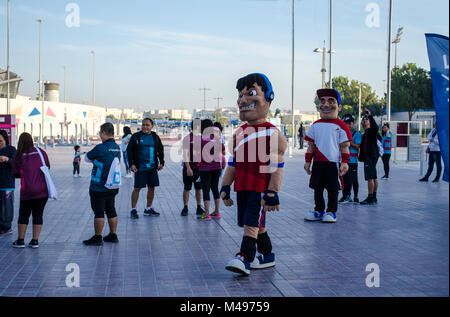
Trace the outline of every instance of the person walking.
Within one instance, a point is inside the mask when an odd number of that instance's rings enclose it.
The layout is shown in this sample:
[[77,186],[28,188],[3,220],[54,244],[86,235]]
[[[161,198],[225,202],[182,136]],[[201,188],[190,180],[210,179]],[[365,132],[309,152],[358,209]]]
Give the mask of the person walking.
[[[362,137],[361,133],[355,129],[354,119],[352,115],[346,115],[343,119],[344,122],[350,130],[352,135],[352,139],[353,139],[350,143],[350,156],[348,165],[349,167],[348,172],[343,176],[344,184],[343,195],[339,202],[339,203],[343,203],[350,202],[359,203],[358,192],[359,192],[358,173],[358,155]],[[353,187],[354,197],[352,201],[351,197],[351,191]]]
[[132,135],[127,148],[127,154],[131,170],[135,173],[134,189],[132,193],[131,202],[132,208],[130,214],[133,219],[139,218],[136,208],[141,188],[148,187],[147,198],[147,204],[144,212],[144,216],[158,216],[161,214],[156,212],[152,206],[155,191],[155,187],[159,187],[159,182],[158,171],[162,170],[164,166],[164,149],[160,138],[156,133],[152,131],[153,127],[153,120],[149,118],[145,118],[142,122],[142,130]]
[[432,182],[439,182],[442,169],[441,159],[441,155],[437,129],[435,126],[430,132],[427,137],[428,141],[429,141],[429,145],[427,149],[427,153],[429,154],[428,167],[427,171],[425,176],[418,181],[424,182],[428,182],[428,179],[433,171],[434,163],[436,163],[437,170],[435,178]]
[[376,164],[379,158],[379,150],[377,142],[378,132],[379,127],[371,114],[370,110],[366,108],[364,111],[364,116],[361,122],[364,128],[364,132],[361,143],[359,157],[359,161],[364,162],[364,173],[365,179],[368,183],[368,196],[364,201],[360,201],[362,205],[369,205],[377,203],[377,194],[378,184]]
[[299,147],[299,149],[303,149],[304,145],[305,128],[303,127],[303,123],[301,123],[298,131]]
[[[114,139],[114,126],[110,123],[106,123],[100,126],[100,138],[102,142],[96,146],[86,154],[85,161],[93,164],[89,191],[91,206],[95,216],[94,223],[95,235],[89,239],[82,242],[86,245],[101,245],[105,242],[117,243],[119,241],[116,232],[118,221],[117,214],[115,208],[115,197],[119,191],[118,189],[109,189],[105,187],[111,166],[115,158],[120,159],[120,149]],[[104,218],[105,212],[108,218],[108,224],[111,232],[106,236],[102,238],[102,234],[104,226]]]
[[12,233],[12,222],[14,214],[14,202],[15,180],[12,170],[12,163],[14,155],[16,151],[15,147],[9,145],[9,140],[7,132],[3,130],[0,130],[0,236],[3,235]]
[[33,236],[28,246],[32,248],[38,248],[39,244],[38,240],[43,226],[43,214],[48,198],[48,190],[44,175],[41,170],[42,162],[39,151],[42,155],[46,166],[50,169],[50,163],[46,152],[40,148],[34,147],[34,143],[32,137],[29,133],[25,132],[20,135],[16,151],[12,165],[12,172],[16,178],[21,178],[20,203],[18,225],[18,239],[12,243],[14,248],[25,248],[24,241],[31,214],[33,218]]
[[196,119],[191,122],[191,132],[183,140],[183,148],[182,177],[184,186],[183,195],[183,200],[184,206],[181,213],[181,216],[188,216],[188,207],[190,192],[192,188],[192,185],[194,185],[196,201],[197,201],[197,208],[196,212],[197,216],[203,215],[204,211],[201,206],[202,202],[202,188],[200,179],[200,175],[198,167],[200,162],[201,140],[201,133],[200,119]]
[[[201,130],[202,134],[201,143],[201,161],[199,165],[199,169],[204,203],[204,213],[197,218],[200,220],[209,220],[212,218],[220,218],[220,203],[219,182],[222,170],[225,166],[225,162],[223,160],[225,152],[225,147],[222,141],[219,127],[213,127],[213,123],[209,118],[201,121]],[[210,216],[210,191],[212,191],[215,205],[215,210]]]
[[392,152],[392,133],[390,130],[389,122],[388,124],[387,122],[383,124],[382,131],[382,139],[383,153],[382,160],[384,167],[384,175],[381,179],[385,180],[389,179],[389,174],[390,168],[389,164]]
[[132,133],[130,127],[126,126],[123,129],[123,131],[124,135],[123,135],[120,147],[123,155],[123,159],[126,171],[126,176],[124,177],[129,178],[133,177],[132,172],[129,165],[127,153],[127,148],[132,135]]

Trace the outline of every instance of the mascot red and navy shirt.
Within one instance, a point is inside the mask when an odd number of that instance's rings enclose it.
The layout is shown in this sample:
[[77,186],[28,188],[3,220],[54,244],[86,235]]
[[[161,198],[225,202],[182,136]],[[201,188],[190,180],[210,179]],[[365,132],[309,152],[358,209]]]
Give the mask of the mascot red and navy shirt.
[[317,162],[319,161],[326,162],[332,162],[341,163],[341,157],[340,144],[348,141],[352,141],[352,135],[347,125],[341,119],[333,119],[329,120],[321,119],[314,122],[309,128],[307,134],[306,132],[305,140],[309,142],[313,142],[315,146],[313,160]]
[[278,134],[279,130],[272,124],[267,121],[261,124],[252,126],[245,124],[236,131],[233,137],[233,156],[232,160],[230,159],[229,165],[235,166],[234,189],[236,192],[241,191],[251,191],[263,193],[266,191],[269,185],[272,170],[270,166],[275,166],[279,162],[271,162],[276,164],[272,165],[270,160],[270,154],[279,152],[274,148],[277,144],[278,140]]

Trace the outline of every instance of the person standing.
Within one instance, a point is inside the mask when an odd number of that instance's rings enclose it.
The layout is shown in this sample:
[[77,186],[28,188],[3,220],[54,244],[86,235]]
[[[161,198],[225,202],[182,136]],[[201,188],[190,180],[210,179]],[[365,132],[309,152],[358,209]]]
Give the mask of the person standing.
[[12,233],[12,229],[11,226],[14,214],[14,202],[15,180],[12,170],[12,163],[14,155],[16,151],[15,147],[9,145],[9,140],[7,132],[3,130],[0,130],[0,235]]
[[380,178],[385,180],[389,179],[389,174],[390,168],[389,164],[392,152],[392,133],[390,130],[389,122],[388,124],[387,122],[383,124],[382,131],[382,139],[383,153],[382,160],[384,167],[384,176]]
[[[209,119],[206,119],[201,122],[202,137],[201,142],[201,161],[199,165],[199,169],[204,203],[204,213],[197,218],[200,220],[209,220],[212,218],[220,218],[220,203],[219,182],[222,170],[226,166],[223,162],[222,158],[225,153],[225,147],[222,143],[220,129],[213,126],[213,122]],[[215,211],[210,216],[210,191],[212,191],[215,205]]]
[[127,154],[131,170],[135,173],[134,189],[132,193],[131,201],[132,209],[130,213],[133,219],[139,218],[136,208],[139,197],[140,190],[148,186],[147,199],[147,204],[144,212],[144,216],[158,216],[161,214],[156,212],[152,206],[155,191],[155,187],[159,187],[159,182],[158,171],[162,170],[164,166],[164,149],[160,138],[156,133],[152,131],[153,127],[153,120],[149,118],[145,118],[142,122],[142,130],[132,135],[127,148]]
[[435,178],[432,182],[439,182],[440,177],[442,169],[441,159],[441,155],[438,136],[438,132],[436,127],[430,131],[427,137],[428,141],[429,141],[429,145],[427,149],[427,153],[429,154],[428,167],[426,175],[422,179],[418,180],[422,182],[427,182],[433,170],[434,164],[436,162],[437,170]]
[[[361,133],[355,129],[354,125],[354,119],[352,115],[346,115],[343,119],[344,123],[347,125],[351,132],[353,141],[350,142],[350,157],[348,165],[349,167],[348,171],[343,177],[344,182],[344,186],[343,195],[339,202],[340,203],[350,202],[359,203],[358,192],[359,192],[358,173],[358,155],[362,137]],[[354,197],[352,201],[351,197],[351,189],[353,188]]]
[[126,126],[122,129],[124,134],[122,138],[121,145],[120,145],[123,156],[124,166],[125,164],[126,173],[125,177],[127,178],[131,178],[132,177],[132,173],[129,165],[127,153],[127,148],[132,135],[132,133],[130,127]]
[[[85,158],[86,162],[93,163],[89,192],[92,209],[95,215],[94,223],[95,235],[89,239],[82,242],[86,245],[102,245],[104,240],[106,242],[116,243],[119,241],[117,237],[116,231],[118,220],[117,214],[115,208],[115,197],[119,191],[118,189],[109,189],[105,187],[113,160],[116,158],[120,159],[120,147],[115,143],[114,136],[114,126],[110,123],[106,123],[100,126],[100,138],[102,143],[97,145],[92,150],[87,153]],[[106,212],[110,231],[108,235],[102,238],[102,234],[104,226],[104,216]]]
[[304,145],[305,128],[303,127],[303,123],[301,123],[298,131],[299,147],[301,149],[303,149]]
[[378,132],[379,127],[372,116],[370,111],[366,108],[364,112],[365,115],[362,120],[364,131],[360,148],[359,161],[364,162],[364,173],[365,179],[368,183],[368,197],[360,204],[366,205],[377,204],[377,193],[378,185],[376,164],[379,158],[379,150],[377,142]]
[[183,140],[183,166],[182,175],[184,187],[183,194],[183,198],[184,208],[182,209],[181,216],[188,216],[188,207],[190,192],[192,188],[192,184],[194,184],[195,194],[197,204],[197,208],[196,212],[197,216],[203,215],[204,211],[201,206],[202,200],[202,188],[200,180],[200,175],[198,167],[200,162],[201,140],[201,134],[200,119],[197,119],[191,122],[191,132]]
[[47,154],[44,150],[34,147],[34,143],[32,137],[29,133],[24,132],[20,135],[17,148],[12,165],[12,171],[16,178],[21,178],[21,185],[18,230],[18,239],[13,243],[13,247],[18,248],[25,248],[24,239],[31,214],[33,218],[33,237],[28,246],[32,248],[38,248],[39,244],[38,240],[42,229],[43,221],[43,214],[48,198],[48,190],[44,175],[41,170],[42,162],[39,152],[41,152],[46,166],[50,169],[50,165]]
[[74,153],[73,166],[73,177],[80,177],[80,169],[81,155],[86,154],[86,152],[81,152],[81,148],[79,145],[75,145],[74,147],[75,155]]

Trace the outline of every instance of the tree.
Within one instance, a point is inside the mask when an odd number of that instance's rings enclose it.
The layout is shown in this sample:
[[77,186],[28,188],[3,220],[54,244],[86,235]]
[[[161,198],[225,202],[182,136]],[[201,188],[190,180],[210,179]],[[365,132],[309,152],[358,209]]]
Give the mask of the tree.
[[408,111],[409,121],[411,121],[412,117],[417,110],[433,108],[432,87],[430,72],[417,66],[415,63],[406,63],[400,68],[393,68],[392,81],[391,104],[392,110],[403,111]]

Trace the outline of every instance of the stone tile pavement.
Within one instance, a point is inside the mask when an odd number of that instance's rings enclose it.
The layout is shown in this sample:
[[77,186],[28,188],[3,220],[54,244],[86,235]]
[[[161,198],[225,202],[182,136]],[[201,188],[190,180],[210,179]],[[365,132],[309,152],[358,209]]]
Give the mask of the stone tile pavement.
[[[380,182],[377,206],[364,206],[349,204],[339,206],[337,224],[308,223],[303,220],[304,213],[313,207],[313,192],[308,187],[308,178],[303,169],[303,152],[296,150],[293,157],[287,160],[282,191],[280,195],[282,210],[267,215],[267,224],[277,262],[274,268],[252,272],[249,277],[239,277],[224,269],[225,264],[239,249],[242,231],[236,224],[236,208],[221,207],[222,219],[205,222],[196,221],[194,197],[191,193],[189,217],[181,217],[182,199],[181,163],[169,161],[160,175],[161,186],[157,189],[154,206],[162,215],[157,218],[143,216],[145,190],[138,204],[140,220],[129,219],[130,199],[133,180],[124,178],[124,183],[116,200],[119,219],[118,230],[119,244],[96,247],[83,246],[82,241],[93,235],[93,214],[90,208],[88,190],[90,166],[83,161],[81,167],[82,178],[72,178],[72,147],[59,147],[47,149],[52,165],[52,173],[61,200],[48,202],[45,212],[39,249],[13,249],[12,242],[17,236],[17,223],[19,200],[18,191],[16,195],[13,234],[0,237],[0,296],[89,297],[95,296],[156,297],[324,297],[347,296],[356,297],[400,297],[449,296],[449,183],[419,183],[418,164],[391,164],[391,179]],[[80,271],[80,287],[70,288],[66,287],[66,265],[76,262]],[[376,263],[379,268],[380,286],[370,288],[366,286],[366,265]],[[360,200],[368,196],[360,165]],[[31,238],[31,227],[28,227],[26,242]],[[378,162],[379,176],[382,176],[382,162]]]

